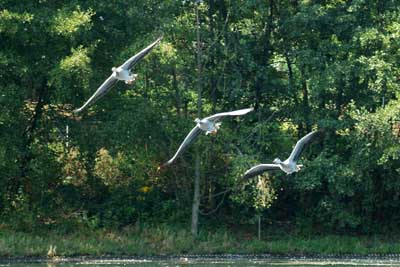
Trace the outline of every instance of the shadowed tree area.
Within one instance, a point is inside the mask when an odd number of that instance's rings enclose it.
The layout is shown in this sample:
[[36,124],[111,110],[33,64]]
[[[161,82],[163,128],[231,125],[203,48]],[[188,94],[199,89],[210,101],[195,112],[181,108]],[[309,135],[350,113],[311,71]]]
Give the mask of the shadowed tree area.
[[[255,223],[256,214],[262,216],[264,229],[288,223],[293,229],[323,233],[382,233],[399,230],[400,212],[400,6],[398,1],[290,0],[276,1],[207,0],[197,5],[192,1],[153,0],[101,1],[14,1],[0,0],[0,221],[14,228],[29,231],[44,227],[70,230],[79,227],[124,227],[142,222],[180,224],[190,228],[197,149],[199,154],[200,188],[199,226],[235,226]],[[279,172],[269,172],[249,180],[240,179],[246,170],[258,163],[269,163],[276,157],[287,158],[296,140],[310,131],[323,128],[326,136],[305,150],[299,162],[305,165],[301,172],[289,175]],[[134,84],[117,83],[110,92],[85,111],[78,114],[71,112],[86,101],[111,73],[111,68],[120,64],[162,35],[164,40],[134,68],[139,77]],[[171,157],[194,125],[194,120],[200,113],[204,116],[254,106],[255,111],[244,116],[225,119],[216,136],[201,136],[174,164],[160,171],[157,167]],[[199,15],[199,43],[196,31],[196,7]],[[202,104],[198,112],[199,96]]]

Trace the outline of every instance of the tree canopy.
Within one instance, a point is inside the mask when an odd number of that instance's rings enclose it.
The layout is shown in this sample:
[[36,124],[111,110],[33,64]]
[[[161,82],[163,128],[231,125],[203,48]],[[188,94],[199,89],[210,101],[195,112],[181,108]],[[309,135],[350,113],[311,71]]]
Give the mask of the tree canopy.
[[[0,215],[3,222],[25,230],[43,226],[90,225],[96,227],[118,227],[145,221],[189,224],[192,197],[196,147],[200,150],[201,196],[200,212],[202,222],[211,224],[216,217],[220,223],[233,224],[251,223],[255,214],[262,214],[270,223],[288,221],[302,229],[312,228],[322,232],[346,232],[373,233],[398,230],[400,199],[400,6],[397,0],[380,1],[366,0],[286,0],[278,1],[206,0],[198,4],[200,43],[196,39],[195,1],[149,0],[106,1],[22,1],[0,0]],[[221,129],[216,136],[203,136],[170,167],[160,172],[157,167],[171,157],[193,125],[198,112],[196,47],[201,47],[202,115],[254,106],[255,111],[243,117],[224,120]],[[302,155],[303,171],[289,176],[276,171],[249,180],[240,179],[245,170],[257,163],[272,161],[276,156],[287,157],[297,139],[312,130],[326,128],[325,138],[309,147]],[[134,68],[139,77],[133,86],[120,83],[81,115],[71,112],[83,103],[111,73],[111,68],[120,64],[160,36],[164,36],[162,42]]]

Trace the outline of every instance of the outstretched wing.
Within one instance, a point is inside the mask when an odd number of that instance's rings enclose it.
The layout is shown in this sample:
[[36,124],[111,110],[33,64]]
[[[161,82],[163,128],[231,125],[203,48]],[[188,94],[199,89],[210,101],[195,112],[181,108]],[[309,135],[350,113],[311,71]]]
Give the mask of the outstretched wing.
[[300,139],[296,144],[289,157],[289,161],[293,161],[296,163],[305,147],[315,140],[315,138],[322,132],[318,131],[314,131],[309,133]]
[[202,131],[197,125],[189,132],[189,133],[184,140],[175,154],[170,160],[162,165],[162,167],[164,167],[171,164],[175,159],[183,153],[186,149],[197,137]]
[[111,75],[107,79],[96,91],[83,106],[79,108],[74,110],[75,113],[81,112],[83,110],[100,98],[109,91],[114,84],[117,83],[118,80]]
[[150,52],[154,47],[156,45],[161,41],[162,37],[159,37],[158,39],[151,44],[135,55],[130,58],[121,65],[122,68],[130,70],[134,65]]
[[238,116],[246,114],[254,110],[254,108],[245,108],[247,109],[242,109],[234,111],[228,112],[218,113],[213,115],[206,118],[207,120],[216,121],[224,117],[229,116]]
[[271,170],[279,170],[280,168],[281,167],[277,164],[260,164],[253,167],[246,171],[243,177],[243,178],[247,179],[258,175],[261,174],[266,171]]

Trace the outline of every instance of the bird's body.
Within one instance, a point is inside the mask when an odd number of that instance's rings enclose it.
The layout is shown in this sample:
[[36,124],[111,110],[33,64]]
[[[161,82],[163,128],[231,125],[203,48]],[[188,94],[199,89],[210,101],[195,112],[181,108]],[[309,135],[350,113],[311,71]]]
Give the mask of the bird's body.
[[132,75],[131,70],[125,69],[120,66],[120,67],[117,68],[113,67],[112,70],[113,71],[112,76],[113,77],[118,80],[123,81],[127,84],[132,84],[135,80],[137,76],[137,74],[133,74]]
[[202,119],[195,119],[195,121],[200,129],[206,132],[206,135],[210,134],[216,134],[220,127],[221,123],[215,122],[206,118]]
[[288,175],[299,171],[303,165],[297,165],[296,162],[293,161],[289,159],[287,159],[284,161],[283,162],[278,159],[275,159],[273,162],[278,165],[279,165],[279,168]]
[[279,169],[289,175],[290,174],[300,171],[303,165],[297,163],[300,156],[305,147],[311,143],[321,132],[319,131],[313,131],[308,134],[300,139],[296,144],[289,157],[284,161],[282,161],[278,158],[274,159],[272,164],[260,164],[253,167],[246,171],[243,178],[249,178],[260,174],[266,171],[271,170],[277,170]]
[[202,131],[204,131],[206,135],[211,134],[209,133],[216,134],[220,127],[221,123],[217,122],[224,117],[229,116],[238,116],[246,114],[249,112],[253,111],[253,108],[243,109],[234,111],[215,114],[211,116],[201,119],[197,118],[195,119],[196,125],[189,133],[185,138],[175,154],[168,162],[164,163],[161,167],[164,167],[170,164],[180,155],[184,152],[189,145],[191,143],[197,138]]
[[107,93],[112,87],[114,85],[119,81],[123,81],[127,84],[132,84],[136,80],[137,74],[132,73],[133,67],[146,55],[153,49],[155,45],[161,41],[162,37],[159,37],[157,40],[141,51],[124,62],[121,66],[112,68],[112,73],[100,87],[96,91],[83,106],[73,111],[76,113],[80,112],[86,108]]

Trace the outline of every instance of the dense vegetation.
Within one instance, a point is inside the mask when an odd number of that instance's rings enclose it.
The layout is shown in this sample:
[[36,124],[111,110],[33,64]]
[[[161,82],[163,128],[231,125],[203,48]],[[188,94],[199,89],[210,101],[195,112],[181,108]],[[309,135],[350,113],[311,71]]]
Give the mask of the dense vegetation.
[[[273,225],[295,230],[325,233],[377,233],[398,231],[400,217],[400,8],[398,0],[287,0],[277,1],[207,0],[197,6],[191,1],[155,0],[95,1],[91,0],[51,1],[44,0],[24,1],[0,0],[0,215],[3,226],[28,231],[47,228],[69,231],[80,227],[101,228],[121,228],[146,222],[154,225],[162,223],[179,224],[189,229],[193,194],[195,151],[199,150],[201,160],[200,171],[200,228],[208,226],[220,227],[255,223],[259,214],[263,219],[263,228]],[[198,96],[202,101],[202,115],[254,106],[256,110],[246,116],[225,120],[217,136],[203,136],[170,168],[160,171],[157,167],[172,155],[190,129],[197,114]],[[305,151],[301,160],[305,166],[301,172],[288,176],[279,172],[269,173],[248,181],[241,180],[241,175],[253,164],[287,156],[298,137],[316,128],[326,128],[325,137]],[[104,97],[83,114],[73,115],[72,110],[83,104],[111,72],[111,66],[117,66],[161,35],[164,40],[135,68],[140,77],[132,87],[120,82]],[[201,43],[196,42],[196,7],[199,13]],[[202,66],[198,70],[197,55]]]
[[210,256],[210,254],[231,254],[248,254],[251,258],[258,254],[272,254],[278,256],[289,256],[313,257],[317,256],[353,258],[367,256],[372,259],[379,255],[383,259],[388,258],[396,261],[400,252],[400,245],[396,236],[391,237],[375,236],[349,236],[327,235],[322,236],[316,235],[301,236],[285,235],[268,235],[261,240],[250,238],[248,233],[239,232],[233,235],[222,229],[214,229],[214,231],[204,231],[204,226],[200,229],[198,237],[194,240],[189,229],[161,225],[154,227],[147,225],[142,227],[135,226],[116,231],[102,228],[94,230],[90,233],[86,232],[76,231],[67,234],[56,232],[36,233],[26,233],[11,231],[0,231],[0,259],[16,257],[36,257],[41,258],[48,257],[56,261],[62,257],[90,256],[94,257],[105,256],[117,257],[124,256],[173,256],[186,254],[193,255],[193,254]]

